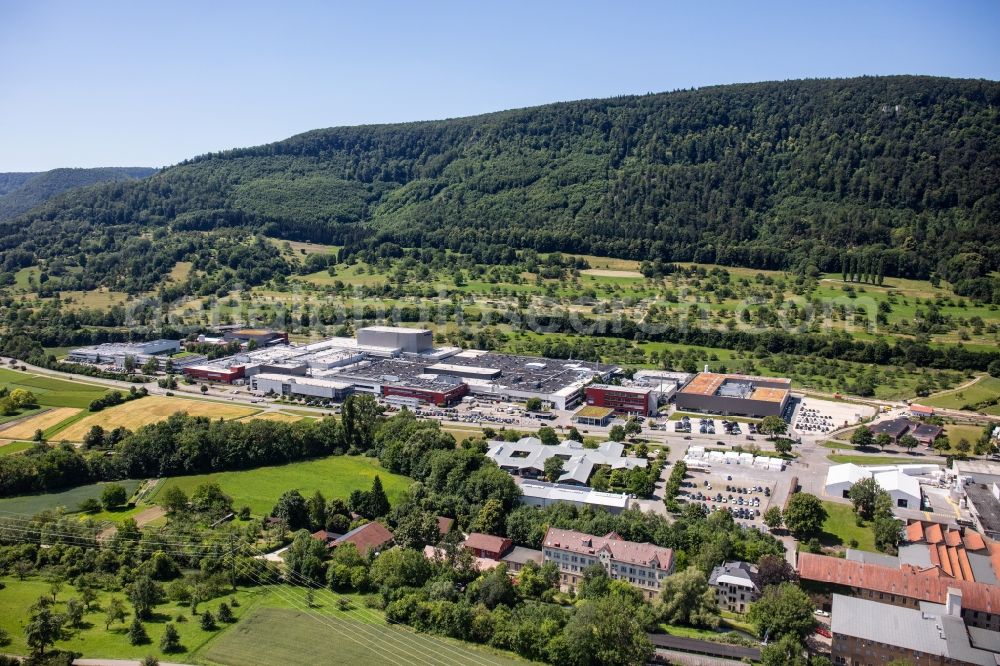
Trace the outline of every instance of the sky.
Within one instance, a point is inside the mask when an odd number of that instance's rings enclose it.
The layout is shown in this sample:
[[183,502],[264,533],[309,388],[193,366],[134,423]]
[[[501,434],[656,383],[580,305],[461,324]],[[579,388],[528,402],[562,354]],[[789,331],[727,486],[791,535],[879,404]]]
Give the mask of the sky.
[[915,73],[1000,80],[1000,1],[963,1],[711,2],[506,1],[502,2],[226,2],[148,2],[0,0],[0,172],[95,166],[165,166],[206,152],[265,143],[321,127],[456,117],[551,102],[763,80]]

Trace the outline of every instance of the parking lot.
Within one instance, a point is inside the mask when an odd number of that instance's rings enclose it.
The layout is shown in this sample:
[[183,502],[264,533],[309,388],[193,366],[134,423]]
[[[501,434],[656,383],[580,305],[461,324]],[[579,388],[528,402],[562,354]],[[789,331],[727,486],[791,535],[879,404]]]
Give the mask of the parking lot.
[[779,481],[783,473],[747,467],[723,464],[717,465],[709,472],[689,468],[678,497],[679,501],[698,503],[706,507],[709,512],[724,510],[732,513],[736,522],[749,527],[766,530],[762,520],[763,515],[772,502],[778,502]]
[[741,422],[722,418],[700,417],[691,418],[685,415],[679,420],[670,422],[668,430],[675,433],[684,434],[698,433],[704,435],[713,435],[722,434],[734,436],[747,435],[747,439],[752,440],[757,433],[756,423],[750,422]]
[[791,422],[792,428],[801,434],[823,434],[858,422],[861,418],[874,415],[875,409],[869,406],[808,398],[803,398],[793,411]]

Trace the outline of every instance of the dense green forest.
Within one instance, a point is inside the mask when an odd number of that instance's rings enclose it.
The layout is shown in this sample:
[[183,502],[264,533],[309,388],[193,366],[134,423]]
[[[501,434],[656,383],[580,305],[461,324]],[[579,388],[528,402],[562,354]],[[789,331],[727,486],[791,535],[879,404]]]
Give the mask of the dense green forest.
[[122,181],[143,178],[156,172],[156,169],[141,167],[107,167],[105,168],[62,168],[36,173],[0,173],[0,221],[12,218],[26,212],[57,195],[72,189],[101,183]]
[[[0,271],[11,273],[25,266],[57,264],[69,289],[98,284],[136,292],[155,282],[180,257],[200,253],[199,233],[240,227],[283,238],[345,245],[347,253],[386,244],[454,249],[493,264],[509,260],[514,247],[649,260],[691,261],[761,268],[843,270],[846,258],[883,275],[948,279],[959,293],[987,301],[1000,300],[995,271],[1000,260],[1000,122],[1000,82],[904,76],[731,85],[642,96],[572,102],[452,120],[316,130],[273,144],[201,156],[144,179],[71,191],[0,227]],[[119,262],[132,265],[128,270],[108,270]]]

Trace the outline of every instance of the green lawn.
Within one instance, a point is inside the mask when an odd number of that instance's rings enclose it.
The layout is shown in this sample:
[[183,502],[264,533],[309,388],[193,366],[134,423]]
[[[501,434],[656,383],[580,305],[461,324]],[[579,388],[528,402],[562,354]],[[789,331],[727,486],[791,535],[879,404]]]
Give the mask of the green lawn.
[[[99,500],[106,483],[97,483],[77,487],[61,492],[46,493],[5,498],[0,499],[0,511],[33,515],[46,510],[54,510],[61,507],[70,512],[75,512],[84,500],[92,498]],[[122,485],[130,496],[138,487],[141,481],[135,480],[126,480],[114,482]],[[8,447],[4,446],[0,451]]]
[[873,530],[867,525],[860,527],[855,523],[855,515],[851,505],[823,501],[823,505],[829,515],[823,524],[823,533],[820,538],[821,543],[826,546],[841,546],[848,547],[852,539],[857,540],[859,549],[869,551],[875,551]]
[[481,647],[424,634],[416,634],[406,628],[361,622],[355,617],[337,617],[326,613],[301,609],[257,607],[235,627],[209,643],[198,655],[207,663],[231,666],[249,664],[281,664],[285,666],[310,666],[318,664],[353,666],[357,664],[402,663],[478,664],[484,666],[501,666],[527,663],[514,656],[503,655]]
[[338,497],[346,498],[354,490],[369,490],[375,475],[379,475],[390,502],[394,502],[412,482],[409,478],[391,473],[381,468],[377,459],[358,456],[332,456],[326,458],[247,470],[175,477],[163,482],[147,500],[153,504],[166,487],[177,486],[189,494],[199,485],[208,482],[216,482],[231,496],[235,507],[248,506],[255,515],[269,514],[280,495],[289,490],[296,489],[307,498],[319,489],[327,498]]
[[6,368],[0,368],[0,387],[5,387],[11,390],[23,388],[35,394],[40,405],[51,407],[70,407],[86,409],[93,400],[102,396],[107,392],[106,388],[100,386],[11,370]]
[[[921,400],[921,404],[937,407],[953,409],[961,409],[967,405],[974,405],[978,403],[1000,397],[1000,378],[990,377],[984,377],[971,386],[954,391],[943,393],[939,395]],[[1000,415],[1000,406],[995,405],[980,411],[990,414]]]
[[918,464],[922,462],[921,456],[906,457],[867,455],[828,454],[827,458],[832,461],[839,464],[847,463],[851,463],[859,465],[883,465],[906,464]]
[[28,449],[32,446],[33,442],[21,441],[14,441],[7,444],[0,446],[0,456],[11,455]]

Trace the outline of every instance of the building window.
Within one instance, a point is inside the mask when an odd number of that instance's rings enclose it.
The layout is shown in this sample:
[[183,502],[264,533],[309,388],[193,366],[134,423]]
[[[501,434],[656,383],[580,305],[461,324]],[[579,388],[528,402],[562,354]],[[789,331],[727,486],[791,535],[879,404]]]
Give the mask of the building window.
[[901,508],[908,508],[908,500],[901,498],[897,500],[897,506]]

